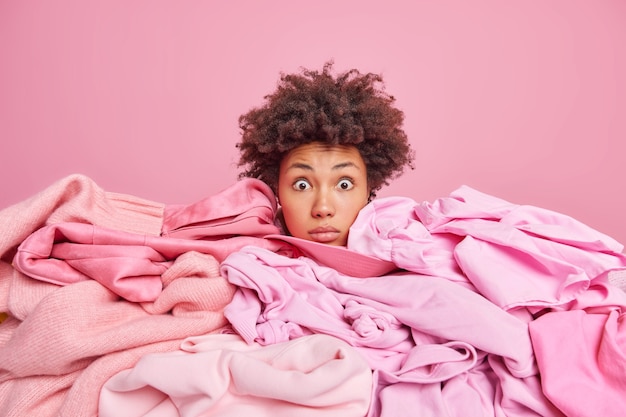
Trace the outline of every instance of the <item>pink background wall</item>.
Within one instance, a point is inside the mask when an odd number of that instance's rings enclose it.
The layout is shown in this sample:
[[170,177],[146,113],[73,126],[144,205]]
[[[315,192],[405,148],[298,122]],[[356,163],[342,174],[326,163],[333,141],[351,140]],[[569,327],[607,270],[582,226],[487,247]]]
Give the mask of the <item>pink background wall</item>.
[[258,104],[274,87],[280,71],[291,72],[302,66],[317,68],[333,57],[338,71],[353,67],[384,74],[388,88],[407,115],[405,127],[418,153],[417,167],[380,194],[404,194],[419,200],[433,200],[464,184],[517,203],[533,204],[567,213],[626,243],[624,165],[626,134],[626,2],[620,0],[568,1],[373,1],[369,0],[267,1],[137,1],[34,0],[0,1],[0,208],[22,200],[69,173],[85,173],[107,190],[132,194],[165,203],[191,203],[231,184],[236,177],[237,116]]

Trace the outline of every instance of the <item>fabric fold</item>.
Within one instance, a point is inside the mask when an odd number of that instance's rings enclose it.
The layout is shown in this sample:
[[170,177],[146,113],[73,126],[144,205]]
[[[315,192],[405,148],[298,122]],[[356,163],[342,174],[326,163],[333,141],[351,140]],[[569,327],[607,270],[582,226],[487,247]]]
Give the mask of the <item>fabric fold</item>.
[[278,246],[266,239],[244,236],[238,236],[226,239],[210,241],[204,240],[193,240],[135,234],[81,223],[60,223],[43,227],[32,234],[21,243],[13,260],[15,269],[35,279],[60,285],[66,285],[91,279],[96,280],[115,293],[131,301],[139,302],[152,301],[160,294],[162,287],[161,276],[178,256],[191,251],[212,255],[219,261],[223,260],[227,255],[245,246],[256,245],[271,248]]
[[359,354],[342,341],[325,335],[312,335],[288,342],[263,347],[257,344],[248,344],[236,335],[209,335],[189,339],[182,343],[182,352],[147,355],[142,358],[133,369],[122,371],[107,381],[102,390],[99,405],[99,416],[134,417],[149,415],[153,417],[168,417],[180,415],[227,416],[237,417],[243,415],[266,416],[348,416],[361,417],[366,414],[370,403],[372,376],[369,367]]
[[[190,253],[178,258],[168,277],[169,283],[154,302],[139,304],[123,300],[93,279],[61,287],[50,285],[50,290],[44,294],[29,315],[13,327],[13,317],[9,318],[9,328],[4,322],[0,327],[0,335],[11,334],[0,349],[0,416],[21,417],[26,415],[49,416],[68,416],[97,415],[97,406],[100,389],[107,379],[121,370],[133,366],[140,357],[148,353],[178,350],[182,341],[190,336],[218,332],[227,325],[222,311],[232,298],[235,288],[217,273],[217,261],[212,257],[196,253]],[[31,284],[39,281],[25,278],[12,284],[23,287],[19,292],[26,292]]]

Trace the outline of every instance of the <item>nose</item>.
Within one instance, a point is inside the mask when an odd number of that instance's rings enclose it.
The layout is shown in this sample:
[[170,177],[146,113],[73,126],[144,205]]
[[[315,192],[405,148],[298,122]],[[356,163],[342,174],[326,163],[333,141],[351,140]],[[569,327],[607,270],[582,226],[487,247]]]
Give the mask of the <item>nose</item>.
[[320,190],[317,194],[313,205],[311,213],[313,217],[319,218],[330,217],[334,216],[335,212],[335,206],[332,197],[328,191]]

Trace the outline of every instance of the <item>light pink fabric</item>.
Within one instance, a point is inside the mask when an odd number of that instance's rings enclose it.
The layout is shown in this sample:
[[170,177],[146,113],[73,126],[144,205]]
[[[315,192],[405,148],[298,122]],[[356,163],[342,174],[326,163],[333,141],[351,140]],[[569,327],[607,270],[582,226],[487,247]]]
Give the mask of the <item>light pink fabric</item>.
[[[161,275],[176,257],[186,252],[195,251],[212,255],[220,262],[230,253],[246,245],[257,245],[277,249],[278,245],[261,238],[266,234],[278,233],[279,229],[274,223],[276,204],[274,196],[268,186],[257,179],[245,179],[210,197],[190,205],[165,206],[161,237],[143,233],[133,233],[88,223],[89,217],[83,218],[81,222],[52,222],[48,220],[28,236],[19,235],[13,237],[14,244],[20,244],[12,264],[17,270],[31,277],[47,282],[64,285],[89,279],[95,279],[114,292],[131,301],[153,301],[161,291]],[[92,191],[81,199],[82,204],[94,205],[104,199],[96,186],[83,177],[77,177],[72,183],[69,179],[54,186],[47,192],[61,200],[77,182],[91,186]],[[39,197],[45,213],[50,211],[48,198]],[[14,214],[12,209],[5,214],[10,217]]]
[[618,291],[605,279],[595,281],[585,296],[569,305],[562,311],[554,311],[543,315],[530,324],[530,331],[546,394],[567,415],[578,415],[585,416],[600,415],[610,417],[622,416],[626,406],[626,314],[626,296],[622,291]]
[[2,237],[0,249],[0,253],[4,253],[8,244],[17,245],[31,233],[44,225],[62,222],[74,222],[87,223],[129,232],[156,235],[161,233],[165,204],[151,201],[130,195],[105,191],[90,178],[80,174],[74,174],[59,180],[40,192],[27,199],[0,211],[0,233]]
[[135,367],[121,372],[110,379],[104,386],[100,398],[99,417],[138,417],[148,415],[153,417],[196,416],[239,417],[249,415],[257,417],[297,416],[301,417],[328,416],[362,417],[366,414],[370,403],[372,375],[369,367],[359,354],[343,342],[330,336],[318,335],[303,337],[293,341],[263,347],[257,344],[247,344],[239,336],[223,334],[194,337],[184,341],[181,347],[183,351],[148,355],[141,358]]
[[611,238],[566,215],[531,206],[517,206],[464,186],[448,197],[438,199],[435,203],[417,203],[410,199],[401,197],[390,197],[376,200],[363,209],[350,230],[348,245],[349,249],[390,260],[400,267],[419,273],[446,278],[469,286],[504,309],[534,306],[538,308],[562,305],[581,295],[590,285],[591,280],[609,270],[626,269],[626,258],[622,252],[623,246]]
[[[454,257],[454,249],[462,238],[451,234],[433,236],[415,214],[416,203],[413,199],[402,197],[388,197],[375,200],[362,209],[350,230],[347,246],[350,250],[371,255],[394,263],[399,267],[421,274],[442,277],[462,284],[470,288],[474,288],[460,269]],[[485,215],[482,211],[473,215]]]
[[108,378],[123,369],[130,367],[145,353],[176,350],[186,337],[217,331],[226,325],[222,310],[232,297],[234,288],[219,276],[216,260],[208,255],[191,252],[180,257],[164,275],[165,289],[153,303],[138,304],[124,301],[96,281],[89,280],[62,287],[33,280],[16,273],[10,285],[11,312],[20,311],[22,316],[21,322],[13,316],[0,326],[0,337],[4,342],[0,347],[0,415],[8,417],[39,416],[96,416],[99,391]]
[[625,354],[626,328],[622,325],[626,303],[625,293],[609,283],[618,282],[626,267],[623,245],[613,239],[566,215],[536,207],[515,205],[465,186],[449,195],[434,202],[417,204],[406,198],[392,198],[376,200],[362,211],[350,232],[348,246],[353,249],[390,259],[407,269],[446,277],[456,282],[464,282],[454,273],[460,271],[471,283],[475,290],[505,310],[515,310],[515,314],[543,314],[537,321],[529,321],[533,346],[542,375],[542,391],[566,415],[590,416],[601,415],[621,415],[626,407],[625,393],[626,389]]
[[[376,200],[363,210],[350,234],[349,248],[393,262],[410,271],[377,278],[353,278],[321,265],[308,258],[290,259],[257,246],[258,236],[276,227],[269,222],[274,200],[265,187],[254,180],[233,187],[251,187],[250,204],[240,215],[226,207],[216,207],[215,197],[187,206],[167,206],[130,196],[104,192],[85,176],[73,175],[28,200],[0,212],[0,309],[11,314],[0,326],[0,416],[96,416],[99,390],[107,380],[151,353],[178,351],[185,337],[222,331],[226,323],[222,308],[231,301],[227,314],[258,359],[272,353],[275,344],[326,334],[353,346],[373,371],[373,390],[342,393],[341,398],[371,398],[370,416],[393,417],[417,412],[440,416],[517,416],[608,415],[624,408],[624,310],[626,294],[609,283],[625,271],[622,245],[566,216],[528,206],[518,206],[465,187],[431,204],[398,198]],[[10,265],[19,245],[40,230],[50,248],[31,250],[25,259],[32,264],[58,256],[76,266],[80,277],[63,286],[51,283],[60,277],[44,267],[41,281],[30,278]],[[146,276],[147,269],[161,280],[153,302],[129,303],[94,279],[106,271],[111,290],[144,283],[127,277]],[[247,232],[256,235],[231,239],[253,242],[253,246],[222,248],[210,256],[216,242]],[[220,269],[239,289],[220,278],[219,258],[232,252]],[[119,261],[131,254],[136,263],[123,270]],[[164,402],[152,412],[173,410]],[[87,244],[86,235],[106,239]],[[265,387],[252,383],[249,393]],[[331,402],[341,399],[329,394]]]
[[[31,198],[0,211],[0,310],[10,314],[0,327],[0,416],[96,416],[99,389],[110,376],[122,369],[130,367],[145,353],[178,350],[181,340],[191,335],[220,330],[226,323],[221,310],[233,295],[233,287],[219,276],[218,260],[213,256],[195,251],[212,252],[217,246],[216,242],[187,242],[185,247],[171,243],[182,239],[161,238],[165,205],[128,195],[106,192],[84,175],[72,175],[57,182]],[[54,266],[40,276],[48,282],[31,279],[13,267],[12,262],[19,245],[32,238],[37,253],[45,258],[52,256],[73,257],[80,269],[73,270],[72,284],[61,287],[51,283],[60,278]],[[159,290],[148,297],[135,298],[151,301],[140,304],[124,301],[95,280],[82,278],[102,277],[103,272],[109,272],[109,284],[123,282],[125,276],[145,276],[147,271],[155,275],[151,278],[134,280],[131,291],[139,291],[149,281]],[[234,237],[213,253],[223,254],[259,238]],[[268,230],[276,232],[277,228],[263,217],[256,225],[247,220],[244,227],[263,233]],[[222,223],[205,218],[211,226],[222,226],[218,233],[233,235],[227,228],[234,223],[229,219]],[[73,237],[84,238],[91,244],[74,244],[64,239],[62,229]],[[224,200],[222,207],[246,211],[249,205],[228,206]],[[193,224],[185,224],[184,220],[200,220],[196,218],[179,219],[178,227],[193,228]],[[125,269],[119,261],[125,258],[133,258],[130,269]],[[271,203],[269,196],[253,192],[257,204],[261,195]],[[240,191],[255,182],[234,185]],[[207,224],[202,223],[202,234],[208,233]],[[153,248],[147,242],[160,242]],[[94,263],[82,261],[91,256]],[[260,213],[254,206],[253,214]]]
[[92,180],[84,175],[74,174],[57,181],[45,189],[25,200],[0,210],[0,311],[9,312],[9,285],[15,272],[11,263],[17,247],[31,234],[43,226],[63,222],[77,222],[97,225],[127,232],[138,233],[156,236],[161,233],[164,208],[164,204],[151,201],[133,196],[105,191]]
[[478,292],[505,310],[514,310],[518,316],[524,312],[542,315],[537,321],[529,321],[533,346],[542,375],[542,391],[566,415],[594,416],[599,415],[621,415],[626,407],[625,331],[623,323],[626,294],[609,282],[618,283],[626,266],[622,244],[568,216],[533,206],[519,206],[463,186],[449,196],[430,203],[417,204],[406,198],[379,199],[364,209],[351,230],[348,247],[395,261],[399,266],[464,283],[454,272],[460,271]]
[[[268,344],[278,343],[311,334],[328,334],[342,339],[358,349],[367,359],[377,376],[375,380],[377,395],[373,396],[374,405],[370,411],[370,416],[395,415],[418,398],[442,398],[432,415],[489,415],[487,410],[511,404],[527,404],[526,398],[536,398],[531,404],[512,408],[508,416],[560,416],[541,392],[526,322],[501,309],[478,294],[446,279],[404,272],[376,278],[356,278],[345,276],[330,268],[319,265],[307,258],[289,259],[260,248],[247,247],[229,256],[222,264],[222,273],[239,288],[224,313],[233,326],[247,341]],[[467,378],[467,372],[474,372],[478,385],[457,384],[457,391],[441,392],[441,382]],[[502,361],[497,379],[490,367],[477,368],[492,357]],[[500,393],[499,380],[517,380],[516,388]],[[476,410],[476,414],[466,414],[468,410]],[[483,400],[492,405],[488,407],[482,405]],[[395,389],[389,386],[399,384]]]
[[[609,283],[610,274],[626,270],[622,244],[565,215],[530,206],[518,206],[464,187],[432,204],[395,197],[376,200],[362,210],[349,235],[348,248],[388,260],[411,272],[375,278],[356,279],[319,265],[311,259],[284,260],[262,249],[246,248],[229,256],[222,265],[222,272],[239,288],[225,314],[236,330],[249,341],[273,343],[313,333],[333,334],[356,346],[366,356],[375,372],[376,388],[370,415],[391,416],[403,414],[407,407],[420,407],[434,415],[506,415],[525,416],[596,415],[592,407],[577,406],[579,402],[600,403],[605,389],[618,411],[626,407],[623,395],[626,378],[621,365],[610,369],[612,360],[624,364],[622,312],[626,302],[626,293]],[[577,329],[559,317],[562,311],[576,311],[598,315]],[[567,356],[548,348],[555,339],[568,345]],[[535,353],[543,371],[552,378],[540,379],[533,363]],[[604,357],[588,358],[598,345]],[[584,340],[589,333],[592,347],[588,353]],[[577,385],[576,396],[566,392],[570,385]],[[585,386],[593,383],[601,388],[586,391]],[[596,342],[598,333],[603,333],[602,343]],[[568,381],[549,386],[556,379]],[[556,330],[562,320],[565,331]],[[529,322],[533,331],[531,340],[528,330]],[[435,384],[438,377],[446,385]]]

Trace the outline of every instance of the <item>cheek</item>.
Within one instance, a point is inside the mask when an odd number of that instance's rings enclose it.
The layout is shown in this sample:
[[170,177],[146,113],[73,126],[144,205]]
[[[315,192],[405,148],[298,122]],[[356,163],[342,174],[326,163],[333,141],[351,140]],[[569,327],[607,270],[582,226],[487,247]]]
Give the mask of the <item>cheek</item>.
[[359,214],[357,213],[368,204],[369,200],[369,194],[361,193],[353,195],[347,203],[347,207],[349,207],[349,210],[353,212],[355,216]]
[[360,212],[365,206],[364,204],[355,204],[352,208],[350,215],[350,220],[352,224],[356,219],[358,216]]
[[281,204],[282,211],[283,215],[286,225],[290,232],[296,231],[302,223],[302,219],[306,210],[303,203],[300,199],[292,198],[284,198]]

